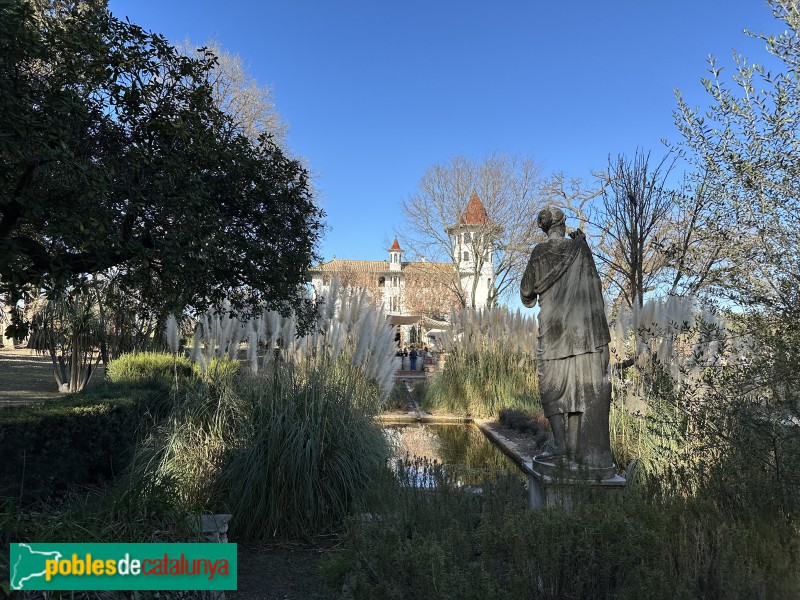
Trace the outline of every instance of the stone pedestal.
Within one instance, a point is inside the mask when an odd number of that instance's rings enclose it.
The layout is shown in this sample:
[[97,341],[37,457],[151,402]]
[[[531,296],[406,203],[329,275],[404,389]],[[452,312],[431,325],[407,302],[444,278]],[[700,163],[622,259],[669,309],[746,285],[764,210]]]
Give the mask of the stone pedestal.
[[[228,543],[228,523],[233,516],[229,514],[199,515],[194,514],[187,518],[188,523],[196,530],[201,532],[208,543]],[[225,592],[221,590],[210,590],[202,593],[202,598],[210,600],[225,600]]]
[[202,532],[208,542],[215,543],[228,543],[227,533],[228,529],[228,523],[232,517],[230,514],[215,514],[213,515],[196,515],[195,517],[197,526]]
[[606,502],[615,503],[622,500],[626,484],[625,478],[615,474],[614,466],[604,469],[592,469],[569,463],[557,463],[549,461],[541,461],[534,458],[528,470],[528,502],[530,508],[535,509],[558,507],[569,513],[574,504],[581,499],[601,499]]

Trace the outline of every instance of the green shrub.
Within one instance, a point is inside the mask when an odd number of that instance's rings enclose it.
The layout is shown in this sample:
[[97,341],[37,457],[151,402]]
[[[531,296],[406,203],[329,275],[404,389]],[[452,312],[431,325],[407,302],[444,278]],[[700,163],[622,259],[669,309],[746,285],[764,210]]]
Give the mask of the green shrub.
[[355,598],[416,598],[429,594],[438,598],[523,600],[541,598],[794,598],[800,591],[800,534],[795,526],[757,519],[731,519],[708,502],[675,498],[661,503],[647,501],[637,496],[617,505],[594,501],[578,503],[569,515],[560,510],[531,511],[525,503],[525,492],[517,477],[500,478],[480,496],[443,486],[436,490],[402,487],[388,477],[375,482],[362,513],[350,519],[344,538],[344,551],[325,571],[334,586],[351,581]]
[[394,384],[385,408],[388,410],[405,411],[410,410],[412,406],[411,397],[404,381],[398,379]]
[[[240,364],[238,360],[232,359],[228,357],[215,357],[208,363],[205,375],[218,383],[226,382],[230,382],[233,377],[237,374],[240,368]],[[194,364],[195,369],[198,368]]]
[[513,409],[500,409],[498,420],[501,424],[521,432],[526,433],[538,434],[543,431],[547,431],[549,427],[547,420],[542,412],[531,413],[531,412]]
[[[174,494],[168,486],[150,484],[129,486],[126,479],[117,484],[70,491],[56,502],[47,502],[33,511],[12,500],[0,501],[0,598],[4,597],[3,590],[8,594],[9,572],[9,545],[13,543],[166,543],[203,541],[202,536],[187,519],[185,510],[174,502]],[[129,592],[107,592],[93,593],[71,592],[69,598],[130,598]],[[137,593],[137,598],[202,597],[152,592]],[[35,597],[19,593],[20,598]],[[60,597],[57,591],[52,597]]]
[[368,482],[371,471],[386,463],[385,439],[372,421],[380,406],[380,389],[346,360],[306,362],[299,366],[277,361],[256,375],[242,373],[222,385],[207,380],[183,387],[169,420],[145,444],[137,460],[139,478],[160,480],[166,478],[175,482],[181,498],[188,504],[207,510],[233,513],[232,535],[241,540],[261,540],[277,537],[297,537],[316,534],[341,521]]
[[700,382],[690,379],[678,381],[656,360],[651,366],[641,414],[631,414],[625,407],[628,389],[616,382],[610,418],[611,444],[617,464],[636,466],[630,477],[665,495],[700,496],[714,501],[717,506],[735,515],[756,513],[793,519],[800,517],[800,479],[795,475],[800,469],[800,418],[797,390],[787,384],[790,376],[781,381],[783,397],[768,402],[769,389],[759,389],[759,382],[770,381],[765,374],[764,358],[747,365],[726,365],[706,369]]
[[192,365],[188,358],[169,353],[151,352],[134,352],[136,353],[125,354],[110,362],[107,369],[107,379],[113,383],[140,386],[148,386],[157,385],[161,387],[169,387],[176,379],[191,376],[193,372]]
[[6,407],[0,410],[0,446],[3,450],[3,460],[0,469],[0,497],[13,497],[25,503],[43,500],[50,496],[62,495],[72,486],[93,484],[110,479],[124,471],[129,464],[140,429],[153,420],[166,403],[165,392],[158,390],[132,389],[106,384],[80,394],[44,403]]

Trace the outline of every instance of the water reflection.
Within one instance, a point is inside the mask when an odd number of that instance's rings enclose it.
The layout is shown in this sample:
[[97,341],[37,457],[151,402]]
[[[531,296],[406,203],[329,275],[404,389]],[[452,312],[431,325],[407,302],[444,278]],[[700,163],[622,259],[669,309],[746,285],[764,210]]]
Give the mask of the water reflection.
[[483,435],[477,427],[469,425],[419,424],[387,426],[383,430],[393,447],[392,467],[402,483],[419,488],[433,488],[445,482],[460,488],[478,488],[502,473],[522,474],[513,462]]

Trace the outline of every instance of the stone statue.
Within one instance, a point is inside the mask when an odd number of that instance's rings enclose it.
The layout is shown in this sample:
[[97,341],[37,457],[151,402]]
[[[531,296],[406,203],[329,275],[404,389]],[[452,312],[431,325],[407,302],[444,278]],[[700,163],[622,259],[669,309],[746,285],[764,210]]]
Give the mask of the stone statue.
[[553,450],[536,457],[536,461],[557,463],[566,459],[593,469],[613,470],[608,425],[611,391],[608,375],[610,334],[605,314],[601,284],[592,255],[582,231],[578,230],[566,237],[565,215],[559,208],[547,207],[538,214],[538,224],[549,238],[534,247],[521,283],[521,297],[523,305],[531,309],[538,302],[540,307],[536,356],[541,399],[545,416],[550,420],[555,446]]

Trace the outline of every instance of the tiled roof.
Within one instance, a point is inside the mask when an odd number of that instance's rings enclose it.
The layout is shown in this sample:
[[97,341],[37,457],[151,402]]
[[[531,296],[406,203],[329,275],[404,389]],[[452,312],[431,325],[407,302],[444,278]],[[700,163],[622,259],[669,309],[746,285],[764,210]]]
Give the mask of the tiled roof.
[[473,193],[469,201],[463,214],[460,219],[460,223],[470,225],[482,225],[487,223],[488,219],[486,210],[476,193]]
[[440,272],[454,272],[455,270],[453,264],[448,262],[432,262],[426,261],[424,262],[406,262],[402,263],[403,271],[411,273]]
[[403,252],[399,245],[397,238],[395,238],[393,243],[392,245],[389,249],[390,252]]
[[[309,271],[313,273],[329,273],[333,274],[343,272],[381,273],[390,271],[390,261],[350,260],[334,259],[311,268]],[[450,263],[442,262],[401,262],[402,271],[406,272],[445,271],[452,271],[454,266]]]

